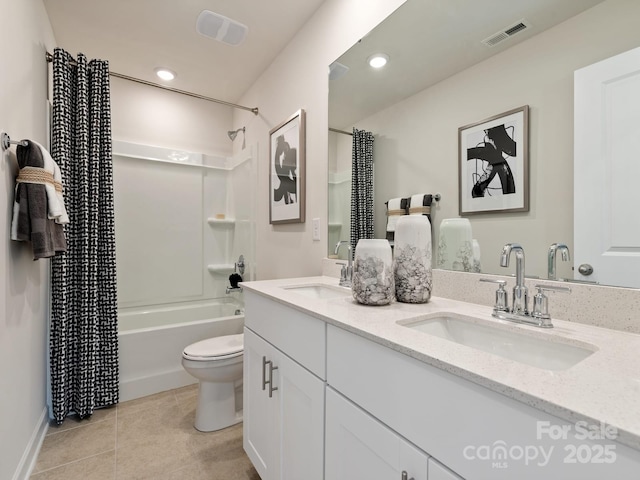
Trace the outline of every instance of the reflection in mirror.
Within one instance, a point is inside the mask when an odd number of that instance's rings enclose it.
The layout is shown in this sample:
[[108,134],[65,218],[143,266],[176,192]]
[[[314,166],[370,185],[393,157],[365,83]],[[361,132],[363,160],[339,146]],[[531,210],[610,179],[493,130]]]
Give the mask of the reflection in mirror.
[[[556,260],[556,277],[566,279],[580,278],[577,267],[591,262],[575,255],[573,207],[574,183],[573,159],[574,147],[574,71],[640,45],[640,32],[634,19],[640,18],[640,3],[621,0],[580,0],[569,2],[550,0],[505,0],[438,2],[409,0],[395,12],[336,61],[349,68],[343,75],[329,83],[329,127],[349,131],[354,127],[375,132],[375,237],[384,239],[386,219],[384,204],[388,199],[408,196],[416,192],[441,192],[442,200],[433,211],[434,247],[438,242],[440,223],[443,219],[458,217],[458,128],[524,105],[529,105],[530,212],[481,214],[469,217],[473,235],[482,251],[482,272],[497,274],[514,274],[513,269],[499,267],[499,254],[503,245],[512,242],[520,243],[526,252],[526,275],[547,278],[550,246],[555,243],[568,245],[572,261]],[[525,28],[490,47],[481,42],[523,19]],[[330,223],[341,216],[337,211],[349,208],[344,196],[330,193]],[[365,62],[368,57],[381,50],[390,57],[385,69],[372,71]],[[348,238],[345,214],[341,233],[329,232],[330,242],[338,236]],[[331,133],[329,139],[337,145],[343,135]],[[335,162],[332,173],[335,181],[339,170]],[[594,202],[599,202],[598,189],[594,189]]]

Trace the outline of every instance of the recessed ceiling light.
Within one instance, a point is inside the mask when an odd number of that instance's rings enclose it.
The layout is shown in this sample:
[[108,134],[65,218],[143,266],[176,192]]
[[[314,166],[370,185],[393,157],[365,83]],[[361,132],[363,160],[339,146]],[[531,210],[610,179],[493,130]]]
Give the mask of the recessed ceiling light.
[[389,59],[389,56],[385,54],[381,53],[377,54],[375,54],[369,57],[368,60],[369,65],[374,68],[380,68],[386,65]]
[[155,71],[157,76],[161,79],[167,81],[173,80],[176,76],[175,72],[172,71],[166,68],[156,68]]

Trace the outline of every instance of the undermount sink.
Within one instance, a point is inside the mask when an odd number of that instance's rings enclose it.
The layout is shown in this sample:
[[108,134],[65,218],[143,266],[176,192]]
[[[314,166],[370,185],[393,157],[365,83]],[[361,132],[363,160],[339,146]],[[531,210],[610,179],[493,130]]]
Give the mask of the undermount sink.
[[498,324],[494,326],[450,313],[442,313],[428,316],[419,321],[410,323],[397,322],[402,326],[432,335],[466,346],[532,366],[543,369],[554,371],[565,370],[577,364],[591,355],[598,349],[594,346],[580,342],[571,344],[544,338],[517,331]]
[[350,289],[344,287],[334,286],[336,287],[323,284],[307,284],[305,285],[300,285],[283,287],[283,288],[308,297],[316,299],[329,299],[341,297],[346,297],[351,295]]

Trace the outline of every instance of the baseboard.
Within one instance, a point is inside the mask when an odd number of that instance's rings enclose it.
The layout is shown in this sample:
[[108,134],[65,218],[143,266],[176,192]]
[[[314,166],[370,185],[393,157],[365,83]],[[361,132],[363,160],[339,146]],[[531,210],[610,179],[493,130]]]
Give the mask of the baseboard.
[[121,380],[119,397],[121,402],[127,401],[165,391],[197,383],[196,379],[190,375],[181,367],[180,369],[166,371],[150,376]]
[[13,480],[28,480],[35,466],[39,452],[47,432],[49,424],[48,411],[47,407],[45,406],[36,425],[29,442],[26,447],[20,462],[13,476]]

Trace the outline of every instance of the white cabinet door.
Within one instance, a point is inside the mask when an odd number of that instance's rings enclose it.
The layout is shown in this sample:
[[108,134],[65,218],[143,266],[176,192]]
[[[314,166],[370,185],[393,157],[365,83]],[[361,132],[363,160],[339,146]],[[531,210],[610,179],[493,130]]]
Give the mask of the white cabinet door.
[[[638,140],[640,136],[640,47],[576,71],[574,78],[574,129],[574,252],[575,278],[607,284],[640,287],[640,224],[636,207],[640,201],[638,182],[640,175],[640,163],[638,159]],[[594,272],[586,277],[577,271],[580,264],[591,264]]]
[[432,458],[429,458],[428,465],[428,480],[463,480],[462,478]]
[[428,456],[407,442],[387,427],[330,388],[326,388],[326,425],[325,480],[332,480],[402,480],[404,471],[407,479],[427,480],[427,464]]
[[324,413],[324,382],[315,376],[249,329],[245,327],[244,340],[244,407],[243,446],[262,480],[323,480]]
[[324,397],[325,383],[283,353],[279,352],[278,356],[274,358],[274,364],[277,368],[273,375],[273,386],[278,389],[273,394],[278,411],[275,416],[278,420],[280,433],[279,442],[281,449],[279,457],[278,480],[322,480],[324,459],[324,426],[325,404]]
[[277,445],[278,424],[272,413],[275,409],[273,399],[269,398],[268,391],[263,388],[268,372],[264,360],[272,354],[273,347],[250,330],[245,327],[244,334],[244,348],[243,369],[244,373],[243,394],[243,445],[244,449],[260,476],[264,480],[275,478],[274,473],[276,455],[274,451]]

